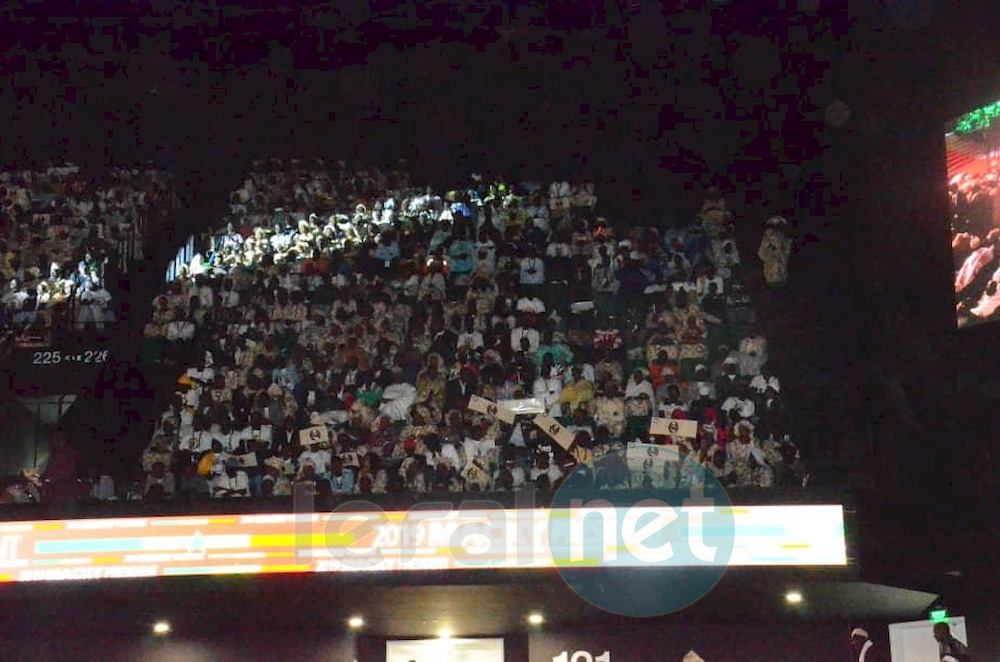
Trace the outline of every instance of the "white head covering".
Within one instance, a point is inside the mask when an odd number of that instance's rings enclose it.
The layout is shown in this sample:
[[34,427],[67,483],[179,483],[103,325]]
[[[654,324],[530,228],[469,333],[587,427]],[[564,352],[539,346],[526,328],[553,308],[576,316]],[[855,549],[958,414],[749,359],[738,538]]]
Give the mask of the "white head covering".
[[861,628],[854,628],[851,632],[851,637],[859,636],[868,639],[869,635],[867,631]]

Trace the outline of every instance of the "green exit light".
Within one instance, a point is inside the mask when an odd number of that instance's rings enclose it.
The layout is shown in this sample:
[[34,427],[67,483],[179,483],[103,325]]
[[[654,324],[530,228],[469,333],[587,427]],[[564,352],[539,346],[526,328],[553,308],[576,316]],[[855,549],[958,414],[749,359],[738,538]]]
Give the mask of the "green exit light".
[[947,610],[943,609],[936,610],[930,611],[929,616],[932,623],[937,623],[946,621],[948,617]]

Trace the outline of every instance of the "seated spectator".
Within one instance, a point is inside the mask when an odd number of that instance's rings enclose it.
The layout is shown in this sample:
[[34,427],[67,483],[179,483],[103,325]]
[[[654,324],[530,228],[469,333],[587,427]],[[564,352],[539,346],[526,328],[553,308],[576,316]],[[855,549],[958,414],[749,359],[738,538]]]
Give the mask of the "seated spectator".
[[249,497],[250,493],[249,479],[245,471],[239,469],[234,459],[230,459],[226,463],[223,471],[215,476],[211,482],[211,490],[213,498]]
[[[697,466],[733,485],[789,484],[805,473],[787,438],[792,422],[768,363],[767,342],[752,325],[754,313],[737,277],[731,241],[731,215],[717,195],[693,225],[664,232],[632,227],[618,233],[606,219],[576,218],[581,209],[591,210],[592,188],[555,183],[555,204],[544,188],[486,179],[443,197],[425,189],[381,189],[385,176],[374,170],[357,179],[346,168],[320,177],[280,169],[255,172],[234,195],[240,216],[228,218],[202,261],[156,298],[146,334],[182,371],[180,400],[164,418],[143,469],[157,486],[156,460],[177,468],[183,493],[198,491],[197,478],[210,477],[212,496],[284,496],[295,487],[319,495],[554,489],[563,484],[620,489],[641,486],[645,476],[631,475],[623,460],[629,443],[646,440],[652,415],[697,421],[697,439],[670,439],[691,460],[650,481],[650,486],[698,486]],[[523,415],[512,426],[467,409],[472,395],[492,401],[521,400],[560,420],[578,439],[571,455]],[[234,464],[252,453],[258,466]],[[552,285],[565,282],[568,295]]]
[[175,480],[173,474],[167,470],[162,461],[155,461],[152,466],[149,473],[146,477],[145,485],[143,489],[143,494],[148,497],[152,488],[158,488],[163,497],[172,497],[175,492]]
[[[7,235],[0,244],[0,276],[12,287],[0,296],[0,320],[7,320],[19,334],[25,332],[49,331],[67,322],[99,329],[114,318],[111,304],[114,296],[104,285],[108,271],[139,255],[138,221],[160,203],[169,201],[171,182],[167,174],[153,169],[113,168],[100,173],[87,172],[72,164],[61,167],[0,173],[0,224]],[[73,305],[78,306],[75,317],[63,310]],[[133,251],[126,255],[119,251],[131,247]],[[135,241],[122,242],[127,237]]]

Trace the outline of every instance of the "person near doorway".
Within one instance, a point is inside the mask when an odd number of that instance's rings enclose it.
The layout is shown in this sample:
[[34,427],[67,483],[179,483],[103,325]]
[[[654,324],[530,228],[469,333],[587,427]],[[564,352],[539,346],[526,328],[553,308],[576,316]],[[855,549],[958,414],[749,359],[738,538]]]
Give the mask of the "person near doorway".
[[888,662],[889,658],[885,653],[884,648],[875,644],[870,638],[868,633],[864,628],[856,627],[851,632],[851,637],[852,659],[858,662]]
[[968,647],[953,636],[947,623],[941,622],[933,625],[933,633],[934,639],[939,643],[939,654],[941,662],[969,662],[970,658]]

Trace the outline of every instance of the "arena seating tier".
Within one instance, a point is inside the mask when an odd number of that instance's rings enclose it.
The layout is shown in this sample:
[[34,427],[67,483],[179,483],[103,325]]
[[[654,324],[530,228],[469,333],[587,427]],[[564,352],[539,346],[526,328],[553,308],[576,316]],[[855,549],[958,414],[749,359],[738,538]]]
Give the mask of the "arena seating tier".
[[[199,242],[199,250],[157,297],[145,332],[144,359],[177,371],[176,391],[158,416],[135,475],[94,477],[89,496],[99,500],[287,497],[298,484],[318,496],[555,490],[562,486],[597,489],[686,488],[711,480],[737,487],[802,486],[807,478],[781,394],[781,383],[768,367],[768,341],[759,333],[725,199],[719,191],[708,190],[698,215],[679,228],[628,227],[599,216],[593,183],[557,181],[547,185],[476,176],[446,192],[412,184],[404,162],[389,170],[331,162],[259,161],[230,199],[230,214]],[[655,443],[670,461],[638,467],[629,451]],[[684,421],[679,433],[664,433],[661,419]],[[557,421],[559,428],[540,425],[539,413]]]
[[115,317],[112,293],[118,285],[108,280],[112,273],[120,273],[138,252],[139,226],[151,209],[172,203],[170,175],[151,167],[120,167],[94,172],[69,164],[38,169],[0,172],[0,275],[4,279],[0,300],[0,328],[24,342],[44,345],[54,329],[66,326],[101,329]]

